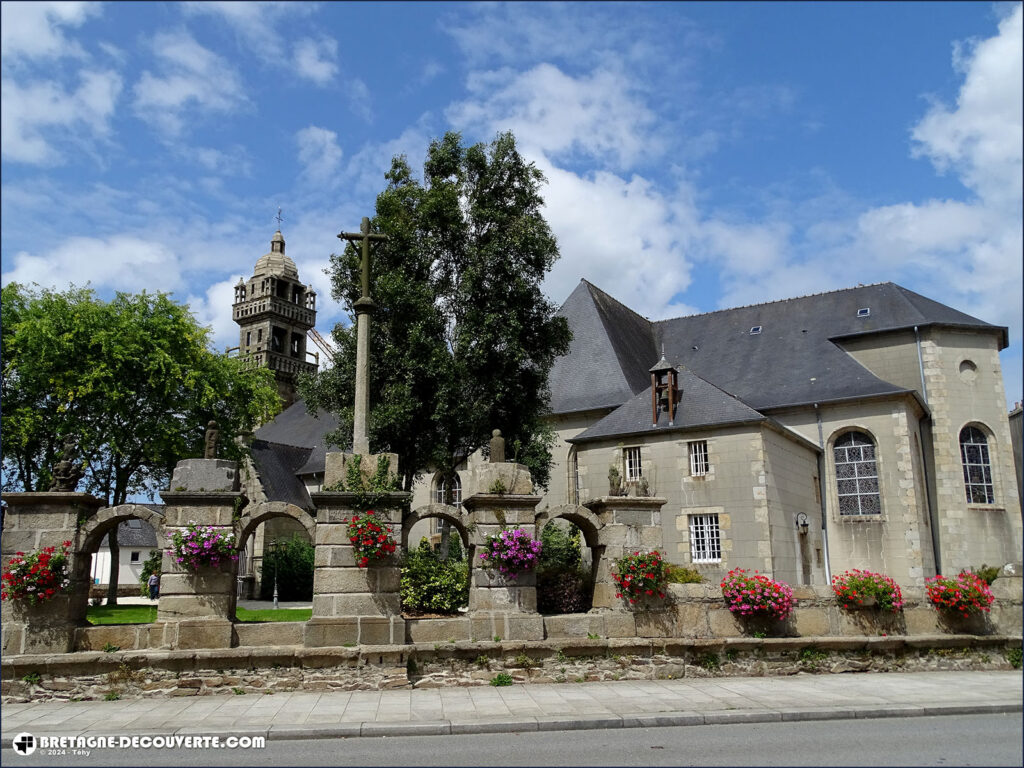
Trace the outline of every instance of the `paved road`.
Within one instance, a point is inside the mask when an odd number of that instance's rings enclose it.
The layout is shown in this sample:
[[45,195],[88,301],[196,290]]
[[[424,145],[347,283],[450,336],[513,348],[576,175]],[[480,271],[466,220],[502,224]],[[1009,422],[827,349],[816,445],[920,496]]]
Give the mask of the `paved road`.
[[221,695],[82,702],[41,702],[5,705],[2,710],[2,734],[4,747],[20,732],[42,735],[243,735],[282,739],[528,732],[574,729],[618,729],[651,726],[708,725],[736,723],[1021,712],[1024,688],[1020,671],[939,672],[800,675],[762,678],[725,677],[654,681],[625,681],[573,684],[541,684],[377,691],[278,693],[274,695]]
[[841,720],[822,722],[787,722],[654,728],[459,735],[443,737],[385,737],[287,740],[269,741],[263,749],[214,750],[210,749],[95,750],[88,754],[16,756],[6,748],[3,755],[4,767],[75,766],[251,766],[256,764],[279,766],[509,766],[526,765],[553,766],[1022,766],[1022,720],[1017,714]]

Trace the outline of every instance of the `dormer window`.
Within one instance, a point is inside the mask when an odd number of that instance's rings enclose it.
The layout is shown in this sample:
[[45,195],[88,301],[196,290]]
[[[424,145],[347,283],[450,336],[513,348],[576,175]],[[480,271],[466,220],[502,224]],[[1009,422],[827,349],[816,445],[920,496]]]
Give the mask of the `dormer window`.
[[749,335],[757,335],[761,334],[762,330],[762,326],[757,325],[750,328]]
[[867,307],[857,309],[857,316],[858,318],[870,316],[870,309],[871,308]]

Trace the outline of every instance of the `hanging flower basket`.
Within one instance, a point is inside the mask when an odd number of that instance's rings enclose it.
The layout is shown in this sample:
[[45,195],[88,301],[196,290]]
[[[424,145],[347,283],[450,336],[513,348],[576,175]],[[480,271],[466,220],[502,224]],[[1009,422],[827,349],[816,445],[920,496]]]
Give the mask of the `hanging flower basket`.
[[485,569],[491,571],[496,571],[513,580],[520,575],[533,569],[538,562],[542,547],[541,542],[522,529],[503,529],[498,534],[487,536],[483,546],[484,550],[479,556]]
[[2,590],[0,596],[4,600],[24,601],[32,606],[49,600],[66,589],[70,583],[68,560],[71,541],[64,541],[59,549],[51,546],[29,553],[17,552],[8,564],[8,569],[2,575]]
[[668,570],[658,550],[647,553],[637,552],[623,557],[616,561],[613,577],[617,586],[616,598],[627,598],[630,604],[634,604],[639,600],[651,598],[665,599],[668,580]]
[[177,531],[173,534],[169,553],[174,560],[188,570],[196,571],[205,566],[217,567],[228,562],[238,560],[234,533],[224,530],[226,529],[200,525],[190,520],[185,531]]
[[395,551],[396,545],[389,528],[378,521],[373,510],[369,510],[362,514],[355,513],[348,522],[347,532],[355,553],[357,566],[361,568],[368,567],[371,561],[382,560]]
[[896,612],[902,609],[903,601],[900,587],[889,577],[882,574],[856,569],[851,569],[833,577],[832,586],[838,604],[844,609],[877,608],[884,611]]
[[986,582],[971,571],[962,571],[956,578],[939,575],[925,580],[927,596],[934,607],[941,612],[966,617],[990,611],[990,607],[995,598]]
[[744,569],[738,568],[730,570],[720,585],[729,610],[745,617],[765,617],[781,620],[788,618],[795,608],[795,601],[791,587],[784,582],[774,580],[756,571],[752,574]]

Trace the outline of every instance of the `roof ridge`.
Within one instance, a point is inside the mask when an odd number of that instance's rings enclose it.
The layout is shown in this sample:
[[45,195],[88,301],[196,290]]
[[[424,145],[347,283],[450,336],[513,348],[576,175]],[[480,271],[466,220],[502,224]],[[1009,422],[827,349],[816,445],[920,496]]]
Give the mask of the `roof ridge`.
[[780,303],[818,296],[822,296],[841,292],[857,290],[863,288],[892,285],[898,288],[902,287],[890,281],[884,281],[876,283],[862,284],[848,287],[784,298],[771,301],[759,302],[686,315],[681,315],[650,322],[657,323],[662,323],[677,319],[697,317],[736,310]]
[[719,385],[709,380],[703,376],[697,373],[688,366],[679,362],[678,367],[685,369],[689,374],[702,381],[748,408],[762,415],[760,410],[749,404],[742,398],[730,392]]
[[637,312],[623,302],[617,299],[607,292],[584,278],[580,281],[586,284],[588,288],[599,293],[604,297],[618,305],[633,315],[650,325],[656,322]]

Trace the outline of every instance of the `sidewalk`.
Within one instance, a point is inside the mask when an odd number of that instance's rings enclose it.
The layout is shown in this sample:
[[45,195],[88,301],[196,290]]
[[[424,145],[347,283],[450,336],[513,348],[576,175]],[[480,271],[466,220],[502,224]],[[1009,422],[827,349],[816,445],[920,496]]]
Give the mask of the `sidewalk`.
[[514,732],[521,731],[596,729],[782,721],[1015,712],[1022,712],[1023,677],[1020,672],[960,671],[946,672],[843,674],[760,678],[726,677],[655,681],[629,681],[347,692],[301,692],[253,695],[151,698],[84,702],[45,702],[4,705],[2,712],[2,746],[8,748],[16,735],[25,731],[37,736],[142,735],[264,736],[270,739],[286,739]]

